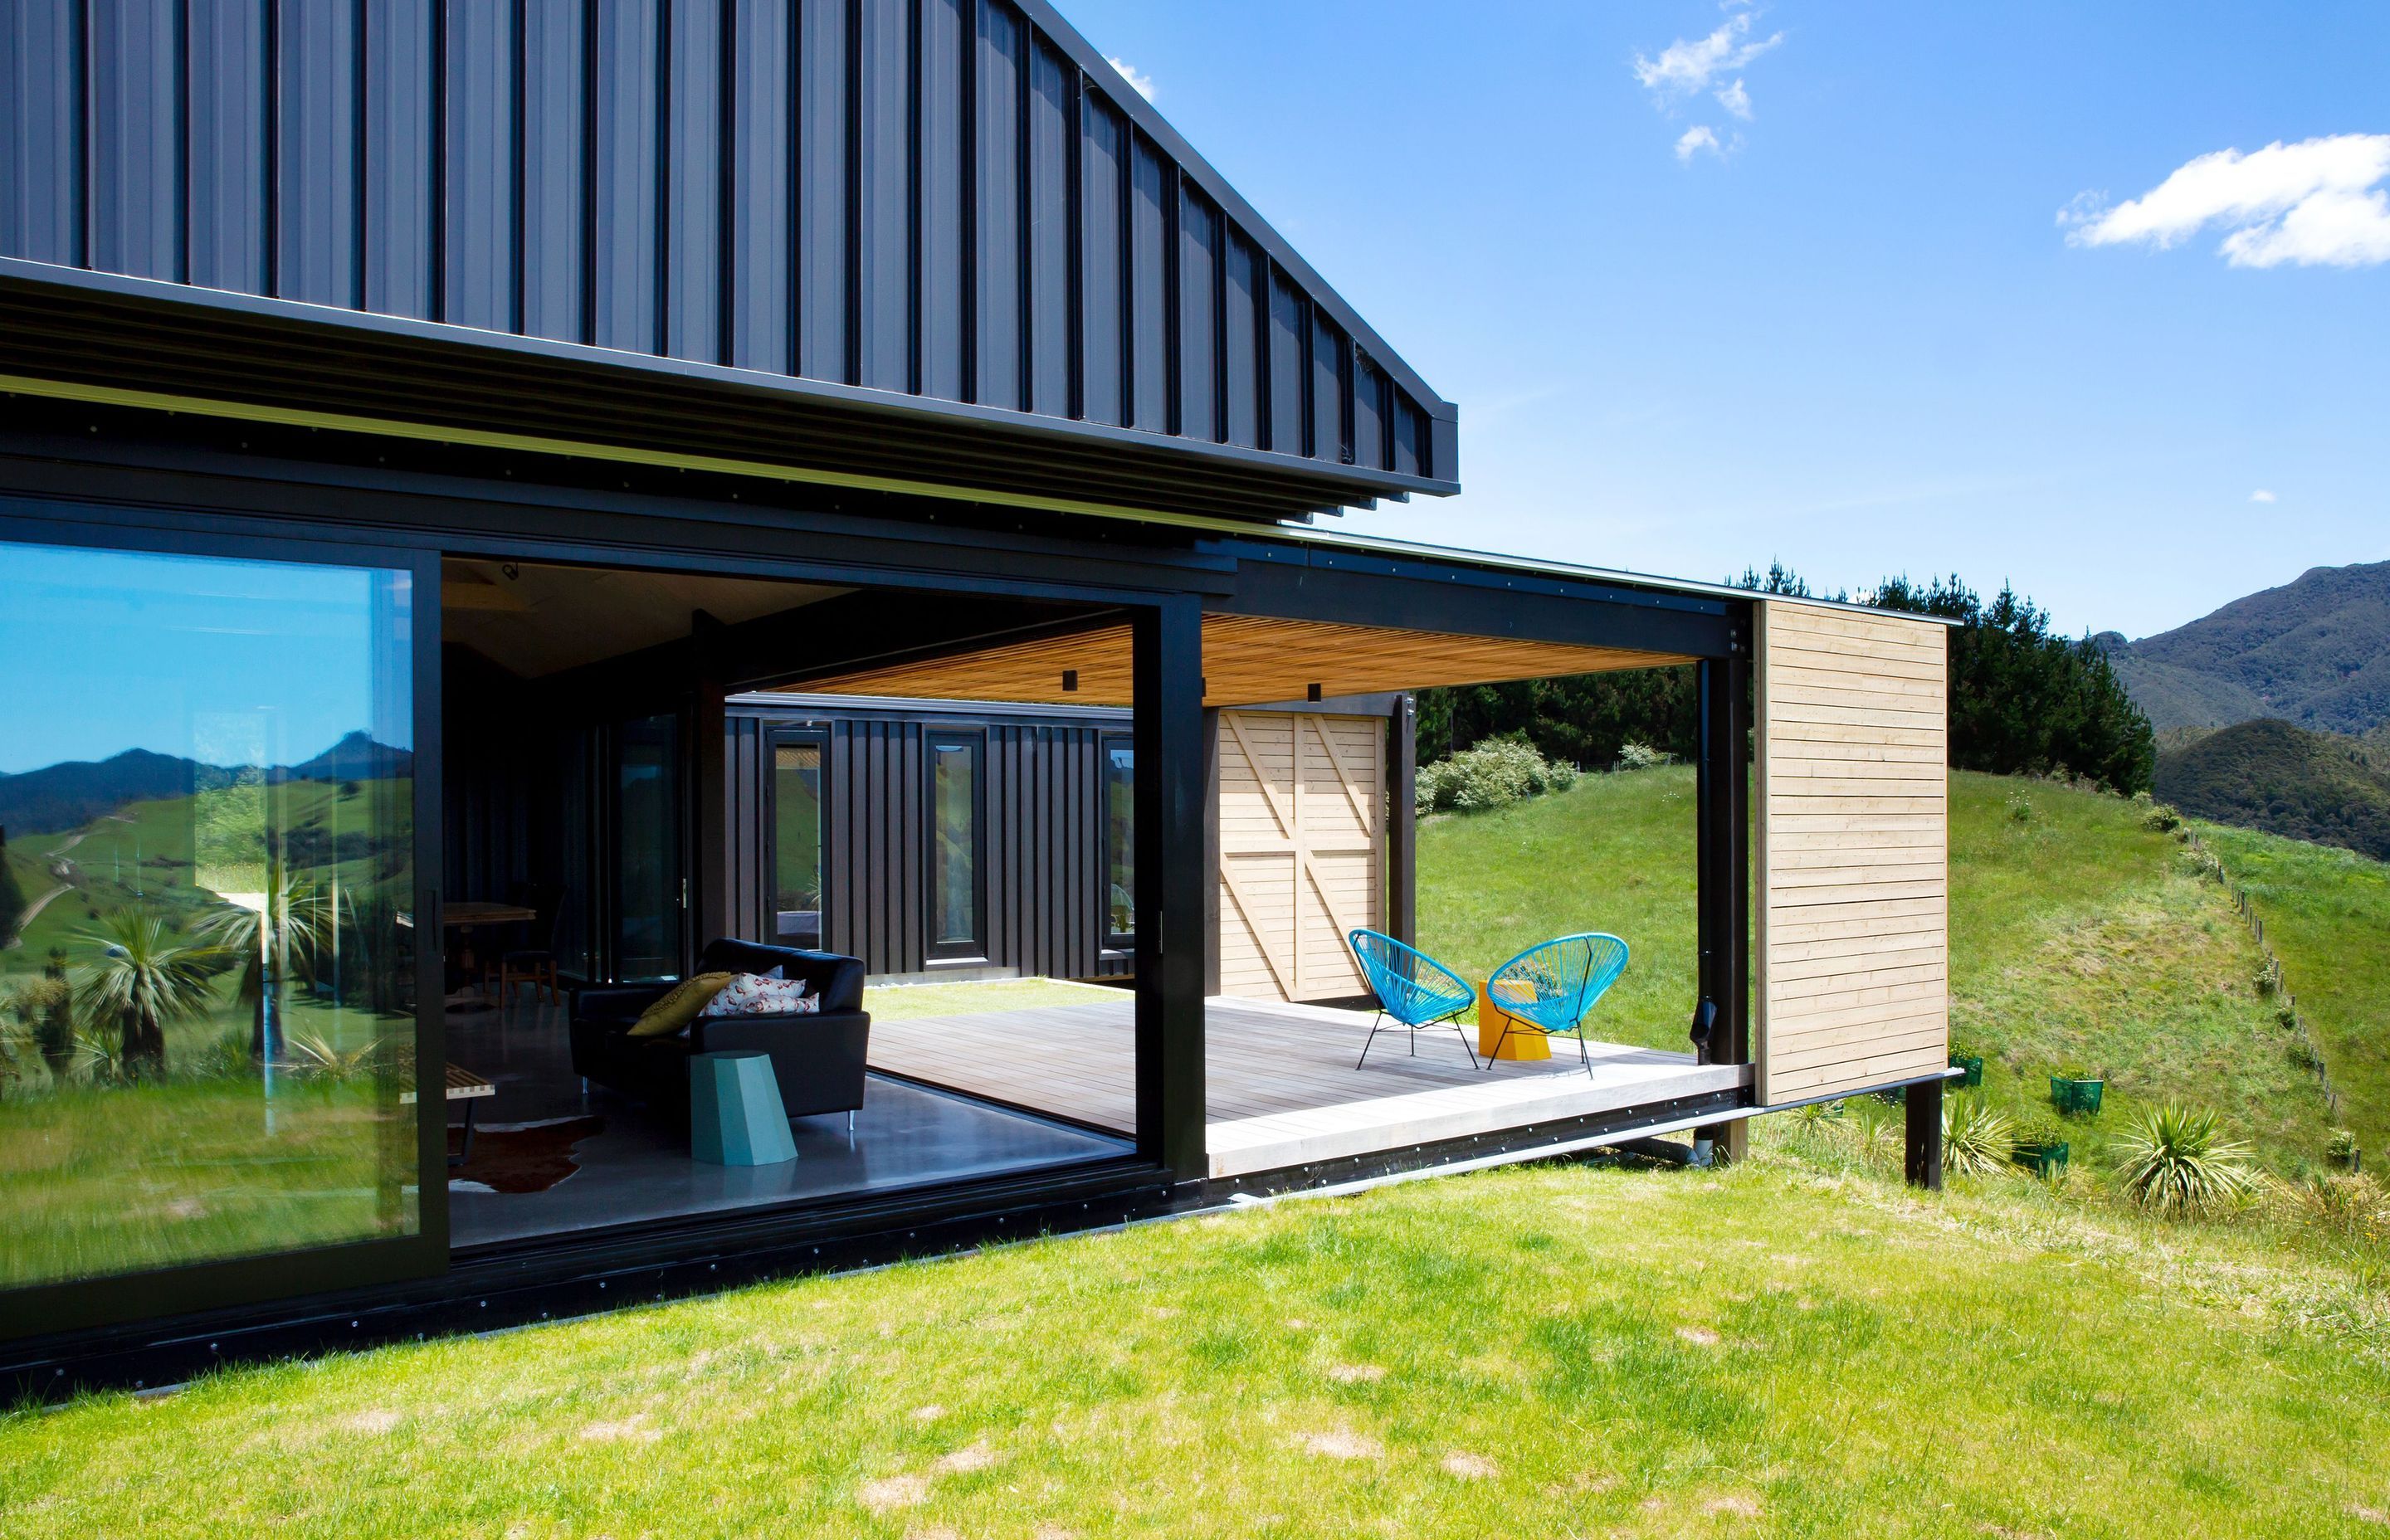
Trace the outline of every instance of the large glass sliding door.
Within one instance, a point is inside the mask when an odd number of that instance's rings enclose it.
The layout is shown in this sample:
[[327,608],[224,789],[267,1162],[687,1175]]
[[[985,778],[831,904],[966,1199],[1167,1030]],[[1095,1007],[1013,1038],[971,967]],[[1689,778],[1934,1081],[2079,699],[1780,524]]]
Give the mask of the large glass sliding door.
[[[441,1239],[418,1182],[430,1136],[412,1093],[425,1058],[418,1020],[418,688],[422,563],[289,560],[10,542],[0,528],[0,1321],[23,1330],[109,1315],[109,1280],[167,1269],[347,1247],[346,1271],[269,1265],[258,1295],[326,1280],[419,1271]],[[358,1243],[408,1241],[378,1262],[354,1263]],[[203,1287],[171,1296],[185,1307],[207,1302]]]
[[676,976],[681,969],[686,889],[683,847],[680,717],[667,713],[631,719],[616,727],[612,770],[614,811],[611,826],[613,879],[612,973],[617,982],[640,982]]

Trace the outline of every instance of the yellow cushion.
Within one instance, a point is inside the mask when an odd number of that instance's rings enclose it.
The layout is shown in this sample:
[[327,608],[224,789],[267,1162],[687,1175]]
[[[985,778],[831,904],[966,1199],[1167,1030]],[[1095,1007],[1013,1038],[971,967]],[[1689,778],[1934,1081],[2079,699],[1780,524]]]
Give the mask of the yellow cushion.
[[728,971],[697,974],[680,983],[645,1010],[627,1034],[634,1038],[650,1038],[675,1034],[688,1027],[719,991],[726,987],[736,975]]

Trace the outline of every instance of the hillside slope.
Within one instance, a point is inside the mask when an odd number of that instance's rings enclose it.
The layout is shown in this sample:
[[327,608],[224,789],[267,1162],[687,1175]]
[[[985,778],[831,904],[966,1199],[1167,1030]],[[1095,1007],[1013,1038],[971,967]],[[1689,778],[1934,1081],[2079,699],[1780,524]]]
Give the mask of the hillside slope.
[[2155,795],[2196,815],[2390,859],[2390,776],[2371,767],[2358,741],[2310,732],[2277,718],[2264,718],[2227,726],[2160,753],[2155,776]]
[[[2179,1098],[2213,1106],[2281,1164],[2318,1157],[2330,1127],[2319,1083],[2293,1056],[2293,1040],[2255,989],[2262,954],[2221,888],[2202,877],[2178,842],[2144,826],[2144,809],[2120,798],[2011,778],[1956,772],[1951,778],[1952,1032],[1985,1051],[1993,1095],[2024,1107],[2044,1099],[2050,1072],[2077,1062],[2113,1077],[2112,1106]],[[1573,930],[1604,929],[1626,938],[1634,955],[1625,977],[1596,1009],[1595,1032],[1606,1039],[1681,1050],[1694,993],[1693,779],[1689,767],[1585,776],[1574,789],[1487,814],[1431,818],[1420,833],[1420,928],[1422,948],[1475,978],[1535,940]]]
[[2313,730],[2361,734],[2390,722],[2390,561],[2309,570],[2293,583],[2245,597],[2182,627],[2120,646],[2110,642],[2112,660],[2153,727],[2224,725],[2262,715],[2277,715]]
[[2283,963],[2286,982],[2322,1046],[2333,1084],[2342,1097],[2341,1122],[2357,1132],[2367,1154],[2367,1170],[2390,1167],[2390,864],[2338,850],[2241,828],[2204,825],[2201,835],[2221,858],[2234,881],[2248,891],[2266,926],[2267,941]]

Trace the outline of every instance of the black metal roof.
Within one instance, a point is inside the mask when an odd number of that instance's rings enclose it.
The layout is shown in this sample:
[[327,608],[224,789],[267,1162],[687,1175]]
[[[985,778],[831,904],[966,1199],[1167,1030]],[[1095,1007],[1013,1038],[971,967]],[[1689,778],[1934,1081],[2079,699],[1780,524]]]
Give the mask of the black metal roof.
[[26,0],[0,10],[0,370],[388,417],[713,452],[983,493],[1275,519],[1415,492],[1456,491],[1456,415],[1044,0]]

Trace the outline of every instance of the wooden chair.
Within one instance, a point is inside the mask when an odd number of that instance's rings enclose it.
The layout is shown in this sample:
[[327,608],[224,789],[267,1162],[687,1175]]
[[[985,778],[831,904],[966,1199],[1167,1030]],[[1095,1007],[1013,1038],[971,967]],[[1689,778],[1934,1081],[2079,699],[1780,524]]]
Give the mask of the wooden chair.
[[563,894],[560,887],[519,883],[508,888],[508,902],[533,910],[534,918],[523,925],[523,945],[501,950],[495,962],[484,969],[483,989],[503,1008],[513,1001],[518,985],[531,983],[534,1001],[563,1005],[559,969],[552,945]]

